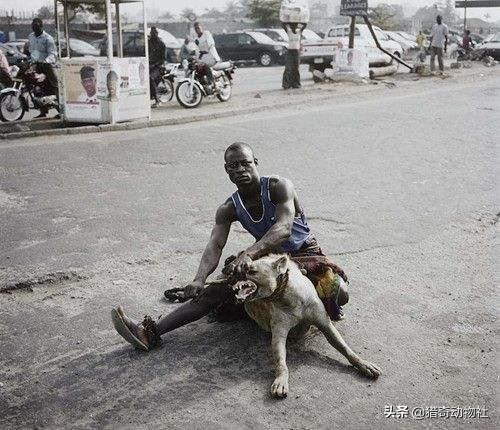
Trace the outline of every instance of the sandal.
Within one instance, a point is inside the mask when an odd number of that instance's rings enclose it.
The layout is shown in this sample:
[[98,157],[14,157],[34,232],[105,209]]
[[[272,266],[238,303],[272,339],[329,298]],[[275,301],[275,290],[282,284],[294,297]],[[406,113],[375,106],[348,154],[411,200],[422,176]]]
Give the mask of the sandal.
[[[135,347],[144,351],[148,351],[161,344],[161,338],[157,332],[157,326],[150,316],[146,316],[141,324],[145,331],[148,342],[148,346],[134,334],[126,322],[127,317],[120,308],[116,309],[111,309],[111,316],[113,324],[117,332],[128,342]],[[128,324],[135,324],[130,319]]]

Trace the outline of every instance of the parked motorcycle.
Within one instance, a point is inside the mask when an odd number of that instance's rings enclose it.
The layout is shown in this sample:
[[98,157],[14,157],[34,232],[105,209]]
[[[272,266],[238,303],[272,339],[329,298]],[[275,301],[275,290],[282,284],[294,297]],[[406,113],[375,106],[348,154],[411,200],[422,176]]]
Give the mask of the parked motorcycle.
[[37,73],[37,64],[25,59],[17,63],[18,70],[13,79],[13,86],[0,91],[0,119],[5,122],[12,122],[21,120],[26,112],[32,109],[36,109],[45,108],[49,109],[54,108],[59,111],[57,96],[52,94],[48,83],[45,74],[41,73]]
[[198,106],[204,97],[214,95],[222,102],[230,100],[232,89],[232,76],[235,70],[234,64],[230,61],[218,63],[211,67],[213,78],[213,83],[209,82],[206,75],[206,65],[195,58],[192,58],[183,60],[183,67],[186,71],[186,77],[180,80],[175,92],[178,101],[184,108],[193,108]]
[[179,63],[171,63],[166,66],[162,66],[161,77],[157,85],[157,93],[159,98],[161,102],[168,102],[172,100],[174,93],[174,89],[175,79],[179,76],[181,72]]

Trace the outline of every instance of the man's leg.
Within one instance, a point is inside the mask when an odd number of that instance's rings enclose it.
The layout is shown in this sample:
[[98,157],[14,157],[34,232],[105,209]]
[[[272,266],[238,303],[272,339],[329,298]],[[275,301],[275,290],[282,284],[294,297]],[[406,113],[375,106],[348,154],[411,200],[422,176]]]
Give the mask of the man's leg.
[[[220,304],[229,300],[235,295],[230,284],[214,282],[208,285],[199,296],[181,305],[154,325],[154,336],[160,336],[182,326],[200,319],[208,314]],[[118,312],[129,331],[147,347],[151,346],[152,340],[151,335],[148,331],[145,323],[146,319],[142,324],[138,324],[126,316],[121,308],[118,308]]]
[[430,55],[430,70],[433,71],[435,70],[435,47],[431,46]]
[[442,72],[444,71],[443,60],[443,48],[436,48],[437,52],[438,63],[440,71]]

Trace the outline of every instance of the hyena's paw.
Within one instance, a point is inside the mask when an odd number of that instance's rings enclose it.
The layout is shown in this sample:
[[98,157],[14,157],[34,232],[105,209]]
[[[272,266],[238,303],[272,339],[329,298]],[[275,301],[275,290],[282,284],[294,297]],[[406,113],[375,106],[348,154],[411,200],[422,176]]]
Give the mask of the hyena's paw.
[[274,381],[271,387],[271,392],[272,396],[280,398],[286,398],[289,390],[288,377],[286,376],[278,376]]
[[380,376],[381,372],[379,368],[373,364],[369,362],[364,360],[360,360],[358,364],[356,366],[359,371],[366,377],[372,379],[376,379]]

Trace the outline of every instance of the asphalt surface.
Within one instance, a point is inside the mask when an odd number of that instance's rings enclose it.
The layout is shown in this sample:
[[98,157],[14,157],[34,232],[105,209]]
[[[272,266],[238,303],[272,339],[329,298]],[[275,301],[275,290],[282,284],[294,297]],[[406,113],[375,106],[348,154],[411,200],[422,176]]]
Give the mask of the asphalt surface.
[[[184,125],[132,131],[7,141],[0,144],[0,286],[15,288],[0,295],[0,428],[261,428],[347,428],[351,429],[434,428],[499,428],[494,398],[498,372],[495,363],[496,304],[495,237],[499,208],[496,191],[500,76],[496,74],[469,82],[439,80],[425,87],[389,88],[381,93],[346,97],[250,115]],[[365,380],[320,335],[289,346],[290,396],[281,402],[268,397],[272,376],[268,352],[270,338],[249,322],[210,324],[204,319],[164,336],[163,348],[149,353],[136,352],[114,332],[108,311],[119,303],[134,317],[165,314],[176,306],[160,299],[165,288],[182,285],[193,278],[217,208],[233,190],[223,171],[223,148],[238,138],[254,146],[262,174],[279,174],[292,179],[322,247],[350,276],[351,301],[345,308],[347,318],[336,326],[353,349],[380,367],[383,373],[377,382]],[[233,228],[224,257],[252,242],[240,227]]]

